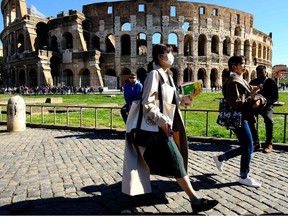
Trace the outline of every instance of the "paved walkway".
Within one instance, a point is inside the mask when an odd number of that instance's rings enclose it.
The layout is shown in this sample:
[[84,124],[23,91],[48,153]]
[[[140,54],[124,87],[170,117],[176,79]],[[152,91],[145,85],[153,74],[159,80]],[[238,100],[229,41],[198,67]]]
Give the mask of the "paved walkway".
[[[121,179],[124,144],[123,135],[99,132],[95,133],[64,130],[41,129],[27,128],[25,132],[11,133],[6,132],[6,126],[0,126],[0,214],[121,214],[134,214],[138,213],[155,214],[187,214],[192,210],[185,194],[180,189],[173,179],[163,178],[156,176],[151,177],[153,193],[145,196],[129,197],[121,193]],[[211,157],[212,152],[224,151],[231,147],[227,145],[204,144],[190,143],[189,148],[189,169],[191,182],[200,195],[207,198],[215,198],[221,203],[213,210],[206,212],[207,215],[279,214],[288,214],[288,151],[277,150],[270,154],[264,154],[260,152],[256,152],[253,157],[251,175],[263,184],[259,190],[238,185],[239,158],[232,159],[225,164],[225,170],[221,175],[217,170]]]

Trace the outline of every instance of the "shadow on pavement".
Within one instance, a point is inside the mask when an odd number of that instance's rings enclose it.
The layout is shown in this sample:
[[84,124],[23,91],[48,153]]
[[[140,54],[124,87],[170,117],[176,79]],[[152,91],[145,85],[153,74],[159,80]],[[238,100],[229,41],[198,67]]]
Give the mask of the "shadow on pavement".
[[[112,214],[141,214],[136,209],[136,207],[157,205],[158,204],[168,204],[168,200],[164,197],[166,192],[176,192],[181,190],[177,183],[173,181],[151,181],[153,193],[149,194],[134,196],[127,196],[121,192],[121,182],[107,186],[103,184],[97,185],[92,185],[81,188],[81,191],[87,193],[87,197],[75,198],[71,198],[57,197],[53,198],[22,201],[0,207],[0,215],[7,215],[11,214],[24,215],[86,215],[99,214],[103,215]],[[157,214],[173,214],[170,212],[164,213],[166,212],[156,213]],[[145,212],[145,214],[155,214],[155,212]],[[188,214],[186,211],[178,214]],[[189,202],[187,199],[187,203],[189,206]]]

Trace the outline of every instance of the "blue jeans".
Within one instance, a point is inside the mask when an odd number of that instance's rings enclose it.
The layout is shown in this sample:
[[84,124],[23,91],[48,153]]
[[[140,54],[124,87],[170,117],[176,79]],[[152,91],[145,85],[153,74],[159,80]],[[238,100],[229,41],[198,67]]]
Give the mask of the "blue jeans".
[[247,177],[249,173],[253,150],[254,150],[253,141],[251,133],[248,122],[249,121],[245,120],[244,119],[242,127],[234,130],[233,131],[237,137],[240,143],[240,147],[226,151],[222,156],[223,160],[228,160],[237,156],[241,155],[240,170],[240,176],[241,178],[245,178]]

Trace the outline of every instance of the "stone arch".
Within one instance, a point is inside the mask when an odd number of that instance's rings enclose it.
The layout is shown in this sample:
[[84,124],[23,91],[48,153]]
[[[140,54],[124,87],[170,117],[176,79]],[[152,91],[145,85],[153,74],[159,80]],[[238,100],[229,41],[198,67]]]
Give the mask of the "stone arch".
[[238,37],[234,42],[234,55],[241,55],[241,41]]
[[100,50],[100,38],[97,36],[93,36],[92,39],[92,48],[98,50]]
[[86,68],[84,69],[80,72],[80,87],[89,87],[90,85],[90,71]]
[[173,33],[169,33],[168,36],[168,44],[175,45],[177,48],[178,46],[178,35],[177,34],[172,32]]
[[46,48],[47,50],[48,42],[48,33],[49,29],[47,24],[42,22],[38,22],[40,23],[37,23],[36,27],[37,39],[38,49],[44,49]]
[[197,76],[197,80],[202,80],[203,85],[204,89],[207,85],[206,81],[207,77],[206,70],[204,68],[200,68],[198,71]]
[[239,36],[240,38],[242,30],[241,29],[238,25],[236,28],[235,26],[234,34],[235,36]]
[[226,36],[224,40],[223,41],[223,55],[230,56],[231,56],[231,41],[230,37]]
[[51,75],[53,80],[53,85],[56,86],[61,83],[60,77],[61,73],[61,60],[58,56],[54,55],[53,55],[50,60]]
[[137,51],[136,49],[137,55],[146,55],[147,53],[147,37],[145,33],[138,33],[136,37],[136,41]]
[[152,44],[156,44],[163,43],[163,37],[161,33],[157,32],[153,34],[152,37]]
[[18,37],[18,44],[17,45],[18,53],[23,53],[25,49],[24,35],[23,34],[19,34]]
[[216,68],[212,68],[210,74],[210,83],[211,89],[215,88],[216,90],[218,78],[218,70]]
[[218,54],[219,54],[219,36],[215,35],[214,34],[211,40],[211,53]]
[[90,33],[90,22],[86,19],[83,21],[82,22],[83,34],[85,42],[86,42],[87,48],[90,48],[91,47],[90,42],[90,36],[91,38],[89,31]]
[[266,46],[263,46],[263,59],[266,60],[267,58],[267,53]]
[[191,27],[190,29],[190,23],[188,22],[184,22],[182,26],[183,30],[186,31],[190,31]]
[[54,34],[51,38],[51,50],[57,52],[58,52],[59,48],[58,50],[58,41],[56,36]]
[[63,71],[63,81],[64,85],[69,86],[73,86],[73,71],[69,69],[67,69]]
[[193,81],[193,73],[192,69],[188,67],[189,68],[185,68],[184,70],[183,77],[183,82],[188,82]]
[[127,22],[126,22],[124,23],[123,23],[121,27],[121,31],[131,31],[131,23]]
[[207,39],[205,35],[204,34],[200,34],[202,35],[199,35],[198,42],[198,56],[205,56],[207,52]]
[[123,34],[121,37],[121,53],[122,57],[124,55],[130,55],[131,53],[131,39],[130,35],[126,34]]
[[257,46],[256,42],[253,42],[252,47],[252,56],[254,59],[257,55]]
[[19,73],[19,85],[20,85],[24,86],[26,83],[26,79],[25,81],[26,74],[24,70],[20,70]]
[[37,79],[38,81],[37,74],[37,70],[33,68],[29,71],[29,77],[28,75],[29,79],[30,87],[36,87],[38,84]]
[[109,53],[114,53],[115,51],[115,36],[112,34],[108,34],[106,37],[105,42],[106,48],[106,52]]
[[251,46],[249,40],[245,40],[244,45],[244,55],[246,59],[247,60],[251,59],[249,58],[250,56],[250,48]]
[[68,49],[72,49],[73,47],[73,37],[71,33],[69,32],[65,32],[62,36],[62,48],[63,50]]
[[262,58],[262,45],[260,44],[258,44],[258,58]]
[[184,37],[184,56],[190,56],[192,55],[193,47],[193,40],[192,35],[188,34],[187,33]]

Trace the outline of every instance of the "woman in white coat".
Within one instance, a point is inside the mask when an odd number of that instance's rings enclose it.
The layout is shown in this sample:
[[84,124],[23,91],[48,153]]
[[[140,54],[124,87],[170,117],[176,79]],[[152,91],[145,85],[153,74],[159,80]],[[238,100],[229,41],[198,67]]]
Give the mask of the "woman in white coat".
[[[217,205],[219,201],[213,200],[209,200],[199,197],[194,190],[191,184],[187,173],[188,155],[188,150],[186,133],[179,106],[180,100],[169,70],[174,61],[173,50],[171,46],[161,44],[153,45],[153,70],[149,72],[144,84],[142,97],[143,115],[147,125],[151,125],[158,126],[161,139],[152,144],[150,142],[146,147],[138,146],[130,142],[126,138],[126,143],[124,157],[124,164],[122,184],[122,192],[131,195],[137,195],[151,192],[150,178],[149,177],[150,173],[162,176],[174,177],[179,185],[186,193],[189,196],[193,213],[209,210]],[[182,97],[181,102],[184,105],[191,105],[192,101],[193,93],[187,97]],[[174,109],[170,109],[170,113],[164,107],[174,107]],[[168,142],[168,137],[173,137],[173,142]]]

